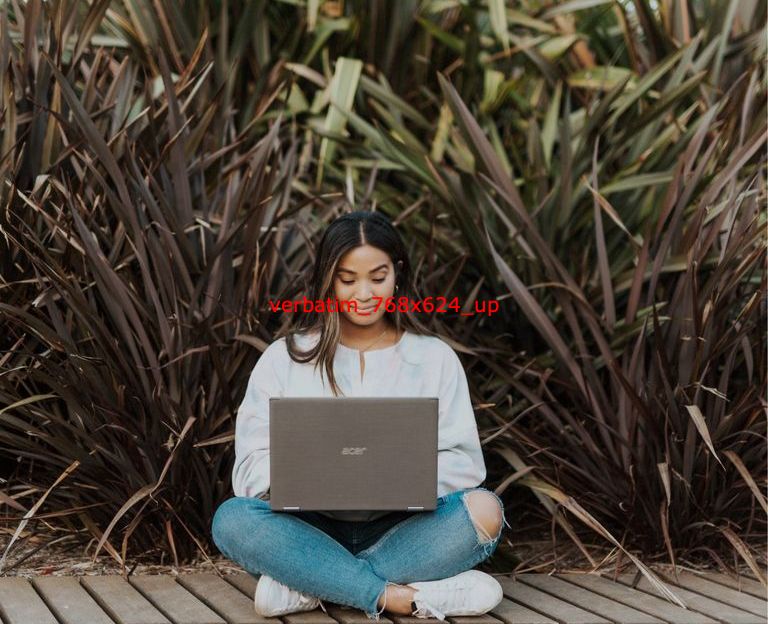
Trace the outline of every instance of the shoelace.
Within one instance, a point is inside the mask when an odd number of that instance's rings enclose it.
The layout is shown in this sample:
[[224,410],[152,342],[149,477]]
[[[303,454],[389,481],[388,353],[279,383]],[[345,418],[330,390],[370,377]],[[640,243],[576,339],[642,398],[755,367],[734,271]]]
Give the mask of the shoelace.
[[413,602],[415,602],[418,608],[418,609],[411,614],[417,617],[428,617],[433,616],[443,621],[445,620],[445,615],[435,607],[425,600],[417,599]]

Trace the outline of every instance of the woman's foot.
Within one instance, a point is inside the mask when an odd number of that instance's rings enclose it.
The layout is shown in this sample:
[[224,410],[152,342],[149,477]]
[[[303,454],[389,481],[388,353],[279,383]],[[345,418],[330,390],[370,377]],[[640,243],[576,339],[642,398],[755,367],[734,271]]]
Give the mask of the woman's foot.
[[386,591],[379,599],[376,607],[380,610],[385,607],[388,612],[399,615],[411,615],[412,611],[411,604],[415,590],[407,585],[402,585],[391,583],[386,586]]
[[434,617],[444,621],[446,616],[469,615],[482,615],[495,607],[503,600],[503,589],[498,581],[486,573],[472,569],[442,580],[409,583],[409,587],[416,589],[413,598],[416,608],[412,615],[419,618],[427,618]]
[[319,606],[325,611],[325,607],[318,598],[294,590],[272,578],[262,573],[258,581],[254,596],[254,602],[256,614],[268,617],[303,611],[313,610]]

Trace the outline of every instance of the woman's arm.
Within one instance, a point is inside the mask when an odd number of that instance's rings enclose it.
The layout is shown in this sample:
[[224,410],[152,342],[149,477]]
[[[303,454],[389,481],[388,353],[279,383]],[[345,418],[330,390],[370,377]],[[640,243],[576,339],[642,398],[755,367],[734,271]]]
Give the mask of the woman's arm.
[[235,496],[264,498],[270,484],[269,397],[282,395],[282,386],[280,370],[282,360],[280,350],[282,346],[274,341],[262,354],[251,373],[244,398],[237,412],[235,436],[235,460],[232,476],[232,483]]
[[479,435],[469,392],[465,371],[458,356],[452,348],[446,344],[446,353],[443,358],[440,383],[439,404],[438,459],[438,497],[459,490],[478,486],[486,479],[486,468],[479,439]]

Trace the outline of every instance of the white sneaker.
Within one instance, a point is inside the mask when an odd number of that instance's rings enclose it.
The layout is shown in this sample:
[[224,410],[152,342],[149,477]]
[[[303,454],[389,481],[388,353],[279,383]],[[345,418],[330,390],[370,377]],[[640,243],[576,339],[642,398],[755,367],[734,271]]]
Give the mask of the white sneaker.
[[416,589],[413,600],[417,608],[411,615],[420,618],[434,617],[445,621],[445,616],[464,615],[482,615],[498,605],[503,600],[503,589],[499,582],[489,574],[473,569],[445,579],[432,581],[408,583],[409,587]]
[[266,575],[262,574],[258,580],[254,596],[256,614],[268,617],[303,611],[313,610],[319,606],[327,613],[325,607],[320,599],[294,590],[272,578]]

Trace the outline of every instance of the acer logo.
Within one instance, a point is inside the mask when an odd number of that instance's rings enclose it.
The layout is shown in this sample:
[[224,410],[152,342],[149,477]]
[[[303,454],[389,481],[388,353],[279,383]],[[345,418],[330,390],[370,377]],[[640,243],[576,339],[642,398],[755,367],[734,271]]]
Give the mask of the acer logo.
[[368,447],[343,447],[341,455],[361,455]]

